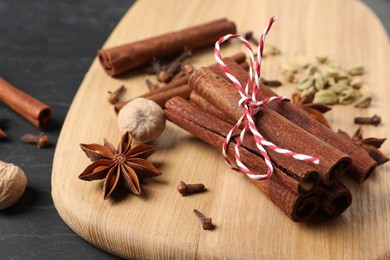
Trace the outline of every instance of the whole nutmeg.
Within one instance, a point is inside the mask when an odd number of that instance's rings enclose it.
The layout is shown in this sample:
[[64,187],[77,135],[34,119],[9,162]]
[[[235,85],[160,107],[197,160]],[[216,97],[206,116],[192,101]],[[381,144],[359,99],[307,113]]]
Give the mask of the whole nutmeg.
[[153,101],[143,98],[136,98],[125,105],[120,111],[118,115],[118,125],[119,129],[123,132],[130,132],[135,141],[142,143],[146,143],[155,139],[162,134],[165,128],[166,120],[164,113],[162,109],[158,104]]
[[0,161],[0,210],[10,207],[12,205],[20,199],[24,192],[27,184],[27,179],[25,173],[17,166],[13,164]]

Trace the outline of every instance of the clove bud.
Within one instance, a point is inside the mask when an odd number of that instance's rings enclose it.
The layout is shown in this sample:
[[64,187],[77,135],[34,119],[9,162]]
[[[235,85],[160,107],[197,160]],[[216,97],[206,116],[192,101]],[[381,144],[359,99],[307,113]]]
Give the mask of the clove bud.
[[149,90],[153,90],[159,88],[158,84],[157,83],[153,83],[151,80],[147,79],[146,78],[145,83]]
[[44,148],[49,146],[49,143],[48,138],[45,133],[41,132],[38,136],[31,134],[24,134],[20,139],[21,142],[28,143],[37,144],[37,145],[39,149]]
[[125,89],[124,85],[122,85],[114,91],[113,92],[109,91],[108,92],[109,95],[108,98],[109,103],[114,104],[118,102],[119,101],[119,97],[124,90]]
[[355,117],[354,119],[354,123],[357,124],[375,125],[376,126],[380,124],[381,120],[381,118],[379,116],[375,115],[371,117]]
[[212,222],[212,218],[208,218],[206,217],[200,212],[198,210],[194,209],[193,211],[196,216],[200,221],[204,230],[213,230],[215,227]]
[[179,181],[181,182],[177,185],[177,189],[179,193],[183,196],[186,196],[192,194],[203,192],[205,191],[205,187],[204,184],[198,183],[200,184],[187,184],[182,181]]
[[157,77],[160,82],[164,82],[166,83],[170,81],[174,75],[178,72],[181,67],[183,61],[192,55],[191,51],[187,50],[184,51],[184,52],[170,63],[167,66],[167,67],[159,72]]

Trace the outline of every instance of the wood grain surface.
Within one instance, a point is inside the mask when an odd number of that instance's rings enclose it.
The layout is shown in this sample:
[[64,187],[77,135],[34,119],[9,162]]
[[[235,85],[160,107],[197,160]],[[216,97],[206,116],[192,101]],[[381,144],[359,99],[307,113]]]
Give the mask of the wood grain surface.
[[[143,185],[143,196],[120,194],[104,202],[101,181],[87,182],[78,180],[78,176],[90,162],[79,147],[79,143],[102,143],[104,137],[116,144],[122,136],[116,125],[116,116],[111,105],[106,100],[106,93],[122,84],[127,87],[126,97],[136,96],[148,91],[143,82],[147,76],[140,71],[132,72],[116,78],[107,76],[96,58],[78,91],[66,118],[56,149],[52,175],[52,194],[55,205],[63,220],[79,235],[98,247],[118,256],[129,258],[167,258],[298,259],[390,259],[390,170],[388,165],[380,166],[368,181],[360,185],[349,180],[343,181],[353,192],[353,205],[341,216],[334,219],[314,218],[311,222],[298,224],[290,220],[244,177],[228,169],[219,152],[175,126],[169,123],[163,135],[153,143],[158,149],[149,159],[163,171],[163,175]],[[267,41],[281,48],[282,55],[265,59],[263,65],[263,75],[270,79],[280,78],[280,65],[293,62],[296,55],[304,55],[314,60],[316,55],[329,55],[332,61],[345,67],[364,65],[367,71],[364,78],[374,91],[374,101],[369,109],[357,109],[352,106],[337,106],[326,115],[334,130],[343,129],[350,133],[358,127],[352,123],[355,115],[367,116],[377,114],[382,116],[383,123],[377,127],[369,126],[363,128],[365,136],[390,137],[389,122],[389,84],[387,80],[390,64],[390,51],[388,38],[382,26],[372,12],[360,2],[355,0],[290,0],[200,1],[161,0],[149,1],[139,0],[126,14],[107,41],[104,47],[110,47],[212,20],[223,16],[236,22],[240,34],[252,29],[259,37],[270,16],[277,15],[279,19],[270,32]],[[205,184],[208,191],[199,195],[183,197],[178,194],[175,188],[180,179],[189,183],[200,182]],[[215,231],[204,231],[192,212],[195,208],[213,218],[216,227]],[[212,48],[193,55],[192,60],[197,67],[213,63]],[[222,54],[226,56],[244,49],[237,42],[225,47]],[[279,94],[289,95],[294,89],[290,85],[280,88]],[[387,142],[383,148],[385,154],[390,155],[390,146]]]

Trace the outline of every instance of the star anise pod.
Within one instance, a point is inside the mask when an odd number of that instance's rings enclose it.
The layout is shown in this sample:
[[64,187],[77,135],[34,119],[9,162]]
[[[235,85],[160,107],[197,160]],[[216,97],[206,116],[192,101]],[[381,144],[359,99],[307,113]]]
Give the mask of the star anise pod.
[[351,139],[354,144],[363,149],[370,155],[370,157],[376,161],[378,166],[383,164],[389,161],[389,157],[385,156],[379,149],[384,142],[386,141],[386,138],[373,138],[375,137],[367,138],[363,138],[363,136],[361,128],[358,128],[355,132],[351,138],[346,132],[339,130],[338,133],[339,134],[347,138]]
[[108,141],[104,139],[104,145],[96,144],[80,144],[81,148],[93,163],[88,166],[79,176],[80,179],[90,181],[94,180],[105,179],[103,185],[104,195],[104,199],[110,197],[117,187],[121,184],[129,191],[137,195],[141,195],[140,179],[153,177],[161,175],[161,171],[146,160],[156,149],[152,146],[141,144],[131,149],[132,135],[127,131],[122,137],[121,141],[118,145],[117,149]]
[[304,110],[321,123],[329,128],[331,127],[323,115],[325,113],[330,110],[331,110],[331,108],[325,105],[312,103],[314,99],[315,94],[316,93],[312,92],[303,96],[302,96],[298,93],[293,93],[292,96],[292,102],[303,109]]

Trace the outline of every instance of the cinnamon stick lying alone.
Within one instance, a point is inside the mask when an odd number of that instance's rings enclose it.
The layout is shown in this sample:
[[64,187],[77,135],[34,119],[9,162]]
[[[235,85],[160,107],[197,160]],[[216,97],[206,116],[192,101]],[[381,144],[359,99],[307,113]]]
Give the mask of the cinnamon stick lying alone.
[[[138,97],[146,98],[155,102],[162,107],[164,107],[165,102],[172,97],[179,96],[184,98],[188,98],[191,92],[191,88],[187,85],[190,75],[185,75],[176,79],[161,87],[152,90]],[[245,61],[246,57],[244,53],[241,52],[231,56],[229,59],[234,60],[240,66],[245,70],[249,65]],[[121,108],[134,98],[121,102],[115,104],[114,106],[115,112],[118,113]],[[220,65],[214,64],[208,67],[216,68]]]
[[115,76],[147,64],[154,58],[160,59],[180,54],[185,49],[194,50],[212,45],[222,36],[231,33],[236,33],[236,27],[234,23],[229,21],[226,19],[220,19],[214,21],[174,32],[168,33],[139,41],[111,48],[103,49],[98,50],[98,56],[102,66],[110,76]]
[[[318,170],[322,182],[329,184],[336,180],[337,176],[341,175],[349,165],[351,158],[347,155],[331,146],[327,143],[317,138],[296,125],[271,109],[265,107],[258,112],[255,116],[255,122],[265,139],[281,147],[292,151],[309,155],[320,158],[320,164],[312,166]],[[192,89],[205,98],[232,119],[238,120],[243,113],[243,109],[237,104],[241,97],[235,88],[228,81],[212,72],[210,69],[202,68],[194,72],[190,77],[189,84]],[[290,158],[280,159],[284,162]],[[278,156],[286,157],[282,155],[273,155],[273,157]],[[277,102],[279,104],[286,102]]]
[[[273,110],[300,127],[339,150],[350,156],[352,159],[350,166],[347,170],[357,181],[362,182],[368,178],[377,165],[376,163],[367,153],[363,152],[349,140],[337,135],[330,129],[323,125],[304,111],[290,102],[276,102],[274,103],[270,103],[267,107]],[[242,69],[233,60],[226,59],[225,63],[234,76],[239,80],[241,84],[245,84],[248,78],[248,72]],[[263,85],[260,86],[258,98],[260,100],[277,95],[274,91]],[[218,69],[212,69],[214,73],[215,73],[222,77],[226,77],[222,71]]]
[[9,83],[7,81],[0,77],[0,101],[7,105],[37,127],[41,129],[46,128],[48,124],[51,119],[51,110],[49,106],[40,101],[36,99],[24,92],[16,88]]
[[[289,217],[294,221],[300,222],[309,218],[315,213],[319,206],[319,197],[313,193],[316,186],[306,187],[293,178],[284,173],[280,169],[276,167],[273,175],[268,180],[258,180],[248,179],[253,183],[278,207]],[[199,112],[199,110],[194,110],[195,106],[180,97],[175,97],[167,101],[164,112],[169,120],[213,146],[219,150],[225,138],[222,134],[209,129],[208,126],[202,125],[207,122],[212,125],[218,121],[217,117],[212,120],[207,116],[205,112],[201,112],[194,117],[190,115]],[[258,172],[265,172],[267,167],[263,159],[246,148],[241,146],[240,151],[244,163],[251,169]],[[228,154],[234,157],[234,148],[232,143],[228,147]],[[308,188],[312,194],[307,195]],[[195,122],[191,119],[201,120]],[[215,130],[219,126],[214,126]]]

